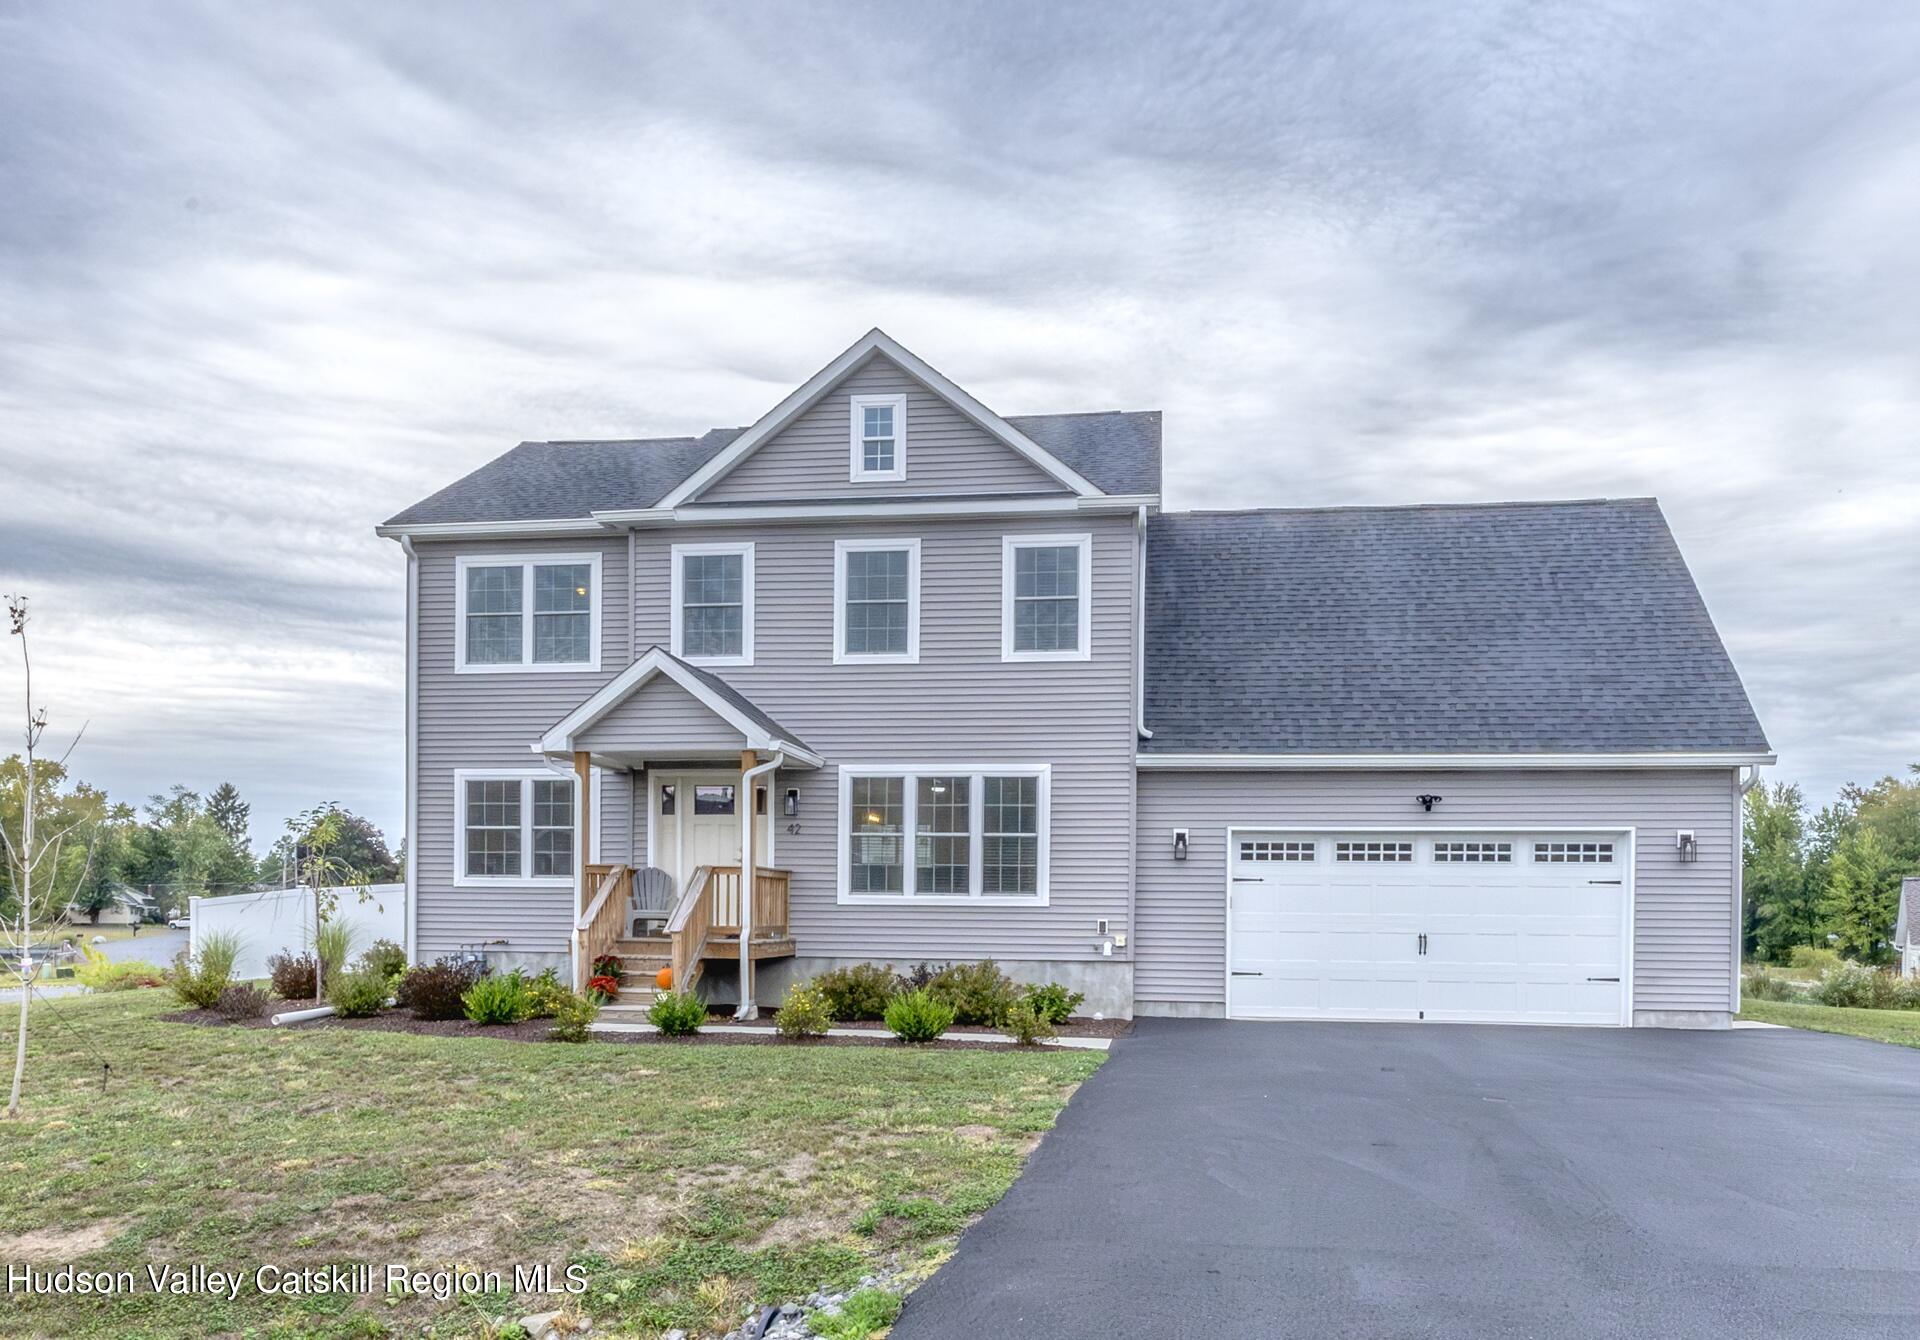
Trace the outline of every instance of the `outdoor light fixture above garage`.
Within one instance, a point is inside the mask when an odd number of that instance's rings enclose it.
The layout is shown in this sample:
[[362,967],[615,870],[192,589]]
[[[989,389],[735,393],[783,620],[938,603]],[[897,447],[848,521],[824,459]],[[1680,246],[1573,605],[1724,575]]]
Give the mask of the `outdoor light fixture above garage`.
[[1431,812],[1436,804],[1442,801],[1444,797],[1433,794],[1420,794],[1416,798],[1426,812]]
[[1189,830],[1184,828],[1174,829],[1173,859],[1177,861],[1185,861],[1188,855],[1189,835]]
[[1677,851],[1679,861],[1683,863],[1693,863],[1697,861],[1698,853],[1698,846],[1695,834],[1692,830],[1680,830],[1677,834]]

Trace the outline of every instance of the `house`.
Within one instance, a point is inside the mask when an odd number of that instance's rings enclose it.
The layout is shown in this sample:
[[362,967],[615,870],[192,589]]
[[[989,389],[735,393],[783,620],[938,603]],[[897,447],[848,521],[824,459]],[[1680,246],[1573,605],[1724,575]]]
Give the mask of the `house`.
[[877,329],[855,343],[747,428],[637,441],[525,442],[378,527],[406,553],[409,950],[417,959],[464,951],[583,976],[592,957],[613,951],[744,1009],[777,1002],[788,983],[836,964],[995,959],[1017,979],[1064,981],[1109,1014],[1725,1026],[1738,1001],[1740,795],[1773,755],[1654,500],[1164,512],[1161,415],[1120,411],[1004,417]]
[[157,915],[157,909],[152,899],[143,891],[122,883],[113,883],[106,887],[113,900],[95,913],[70,904],[63,911],[64,918],[74,925],[105,926],[121,926],[136,925]]
[[1920,876],[1908,876],[1902,880],[1893,942],[1896,970],[1903,976],[1920,975]]

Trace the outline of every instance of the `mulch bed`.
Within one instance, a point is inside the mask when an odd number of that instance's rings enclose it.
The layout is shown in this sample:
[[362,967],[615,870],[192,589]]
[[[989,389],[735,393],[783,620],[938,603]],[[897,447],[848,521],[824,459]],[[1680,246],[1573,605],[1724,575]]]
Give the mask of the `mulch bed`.
[[[1134,1028],[1131,1020],[1098,1020],[1082,1017],[1075,1017],[1055,1027],[1055,1034],[1062,1037],[1117,1038],[1130,1035]],[[886,1033],[887,1029],[883,1021],[866,1020],[862,1021],[835,1021],[832,1027]],[[1003,1034],[1004,1030],[978,1025],[956,1025],[947,1030],[947,1037],[963,1036],[969,1034]],[[776,1028],[778,1008],[764,1011],[760,1020],[739,1022],[736,1026]],[[716,1008],[710,1012],[709,1021],[714,1024],[736,1024],[729,1010]]]
[[[548,1042],[552,1022],[541,1018],[514,1025],[480,1025],[464,1020],[421,1020],[402,1010],[389,1010],[372,1017],[344,1019],[337,1016],[286,1026],[289,1031],[341,1030],[384,1031],[436,1036],[469,1037],[526,1042]],[[599,1043],[680,1046],[773,1045],[799,1048],[843,1046],[904,1046],[880,1025],[845,1025],[874,1033],[874,1038],[833,1037],[790,1039],[780,1037],[769,1022],[763,1032],[752,1035],[703,1033],[681,1038],[655,1034],[595,1033],[590,1040]],[[205,1026],[256,1028],[271,1028],[270,1016],[231,1022],[213,1010],[187,1009],[160,1016],[164,1021]],[[970,1040],[955,1034],[988,1032],[992,1030],[956,1028],[936,1043],[920,1045],[916,1050],[1009,1050],[1008,1044]],[[273,1014],[317,1007],[316,1001],[276,1001]],[[732,1023],[729,1015],[713,1016],[711,1023]],[[1116,1036],[1120,1034],[1090,1034],[1094,1036]]]

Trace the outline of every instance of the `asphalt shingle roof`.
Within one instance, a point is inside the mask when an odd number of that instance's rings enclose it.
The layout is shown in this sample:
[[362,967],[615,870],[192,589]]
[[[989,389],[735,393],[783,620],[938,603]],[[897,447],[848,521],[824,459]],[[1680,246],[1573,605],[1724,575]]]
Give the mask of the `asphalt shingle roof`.
[[1630,499],[1554,503],[1165,514],[1148,523],[1145,753],[1531,752],[1767,750],[1764,735],[1656,502]]
[[[388,525],[575,519],[602,510],[651,507],[746,429],[714,429],[699,437],[597,441],[525,441],[459,480],[388,519]],[[1007,421],[1105,492],[1116,494],[1158,493],[1160,486],[1161,413],[1109,411],[1098,413],[1022,416]]]

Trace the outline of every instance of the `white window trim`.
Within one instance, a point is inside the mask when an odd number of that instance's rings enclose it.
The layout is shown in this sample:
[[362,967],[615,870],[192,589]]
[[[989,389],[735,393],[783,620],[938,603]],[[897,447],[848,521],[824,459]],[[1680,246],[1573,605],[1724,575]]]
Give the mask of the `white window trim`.
[[[579,823],[580,801],[577,777],[552,769],[457,769],[454,773],[453,829],[455,837],[453,864],[453,885],[462,888],[548,889],[575,889],[579,870],[572,877],[533,876],[533,782],[538,781],[572,781],[576,868],[580,858]],[[521,784],[521,868],[524,873],[519,876],[479,876],[466,874],[466,792],[469,781],[502,781],[519,780]]]
[[[838,768],[836,814],[838,858],[837,902],[844,905],[999,907],[1046,907],[1050,897],[1051,765],[1026,763],[851,763]],[[981,893],[984,820],[983,779],[987,776],[1031,776],[1038,779],[1037,798],[1036,893],[1030,895],[988,895]],[[969,855],[971,894],[915,894],[914,890],[917,862],[914,858],[915,827],[917,820],[917,779],[924,776],[965,776],[970,778],[969,822],[971,831]],[[850,893],[851,865],[851,791],[853,778],[873,776],[906,778],[903,797],[903,893]]]
[[[917,664],[919,660],[920,620],[921,541],[917,538],[890,539],[839,539],[835,541],[834,571],[833,664]],[[883,552],[901,550],[909,552],[907,650],[903,653],[854,653],[846,651],[846,554],[853,552]]]
[[[596,673],[600,670],[602,634],[602,553],[595,551],[579,553],[495,554],[458,555],[455,559],[455,671],[464,674],[503,673]],[[537,566],[589,564],[590,568],[590,657],[584,662],[534,662],[533,568]],[[467,569],[474,567],[517,567],[522,568],[522,644],[520,661],[496,664],[469,664],[467,657]]]
[[[752,541],[718,543],[673,544],[670,551],[671,626],[670,649],[673,655],[699,666],[749,666],[754,660],[755,596],[754,592],[755,546]],[[688,556],[729,554],[742,556],[742,651],[738,656],[698,657],[685,654],[683,650],[683,559]]]
[[[903,394],[870,394],[850,397],[850,481],[855,483],[868,482],[905,481],[906,477],[907,425],[907,396]],[[894,464],[891,470],[871,471],[864,468],[864,408],[885,406],[893,408],[894,436]]]
[[[1091,658],[1092,537],[1090,533],[1047,535],[1011,535],[1003,537],[1002,603],[1002,660],[1007,662],[1022,661],[1085,661]],[[1079,618],[1078,647],[1071,651],[1014,651],[1015,556],[1018,549],[1075,546],[1079,549],[1078,573],[1079,577],[1078,606]]]

